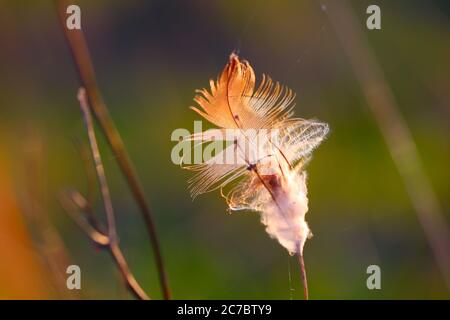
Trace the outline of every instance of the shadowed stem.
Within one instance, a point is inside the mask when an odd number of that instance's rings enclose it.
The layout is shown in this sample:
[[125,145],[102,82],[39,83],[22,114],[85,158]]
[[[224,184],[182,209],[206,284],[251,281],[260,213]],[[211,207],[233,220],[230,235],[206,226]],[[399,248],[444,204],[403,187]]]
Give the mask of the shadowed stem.
[[57,10],[64,33],[67,40],[79,74],[82,83],[86,90],[92,110],[113,152],[121,170],[126,179],[133,196],[139,207],[144,219],[150,239],[159,276],[160,284],[163,292],[163,296],[166,300],[170,298],[170,291],[155,226],[150,209],[134,168],[127,153],[123,142],[119,134],[104,102],[97,84],[93,65],[85,39],[84,34],[82,30],[68,30],[66,26],[66,9],[70,2],[63,0],[56,0]]

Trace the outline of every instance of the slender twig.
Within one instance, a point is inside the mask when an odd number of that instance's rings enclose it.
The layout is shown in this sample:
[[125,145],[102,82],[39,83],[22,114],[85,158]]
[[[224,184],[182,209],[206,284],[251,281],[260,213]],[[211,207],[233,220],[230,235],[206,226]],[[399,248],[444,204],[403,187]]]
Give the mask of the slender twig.
[[86,197],[88,203],[94,203],[95,195],[95,189],[96,181],[95,174],[95,169],[92,164],[89,147],[81,140],[76,138],[73,139],[73,143],[84,165],[85,172],[87,181],[87,192]]
[[[60,201],[64,209],[69,215],[79,226],[85,233],[88,238],[101,248],[105,248],[110,252],[126,286],[136,298],[143,300],[148,300],[149,298],[134,277],[129,268],[125,258],[117,243],[114,244],[110,243],[109,238],[98,230],[86,220],[81,217],[78,211],[82,211],[87,216],[92,214],[90,205],[88,205],[86,199],[80,194],[67,191],[60,196]],[[74,205],[78,208],[75,210],[72,205]]]
[[72,204],[77,205],[78,209],[84,212],[87,217],[94,216],[93,212],[89,212],[93,207],[82,195],[75,191],[65,193],[61,200],[63,206],[69,214],[92,241],[101,246],[108,249],[112,256],[129,290],[138,298],[144,300],[150,299],[138,283],[131,272],[124,256],[118,244],[117,232],[116,228],[115,219],[110,193],[101,157],[98,146],[89,105],[87,99],[85,88],[79,88],[78,98],[85,122],[91,151],[104,208],[106,213],[107,223],[107,236],[98,230],[101,226],[95,227],[75,213],[69,205],[68,199],[70,199]]
[[309,300],[309,295],[307,277],[303,254],[302,250],[299,244],[297,246],[297,251],[298,251],[297,255],[300,271],[301,282],[302,282],[304,296],[304,300]]
[[[97,245],[102,248],[106,248],[110,253],[127,287],[134,296],[139,299],[144,300],[150,299],[138,283],[130,270],[121,250],[117,243],[114,244],[110,242],[108,236],[98,231],[86,220],[85,220],[80,216],[78,211],[90,210],[90,206],[79,207],[81,198],[83,202],[87,200],[79,194],[77,197],[81,197],[76,202],[69,192],[64,192],[60,197],[60,203],[72,219],[79,225],[80,229],[84,231],[87,237]],[[88,215],[85,211],[84,215]],[[72,206],[75,205],[76,209]]]
[[139,285],[130,271],[127,263],[118,245],[117,233],[113,208],[108,185],[96,138],[89,106],[87,99],[85,88],[80,88],[78,95],[78,98],[85,121],[88,134],[89,143],[95,167],[103,203],[106,214],[108,227],[108,246],[113,257],[116,262],[125,281],[136,296],[141,299],[148,299],[147,295]]
[[392,158],[400,174],[427,240],[449,289],[450,287],[450,232],[449,227],[430,182],[422,167],[418,151],[406,122],[399,110],[393,94],[383,74],[382,70],[363,33],[350,5],[347,1],[339,1],[339,5],[334,1],[330,1],[326,11],[347,56],[364,94],[387,145]]
[[158,271],[160,284],[162,289],[164,298],[169,299],[170,293],[167,276],[164,265],[155,226],[151,213],[150,208],[145,197],[137,175],[125,148],[124,144],[119,134],[104,102],[97,84],[93,65],[84,35],[83,30],[68,30],[66,27],[66,8],[70,3],[65,0],[56,0],[59,18],[77,68],[82,83],[85,88],[94,114],[113,152],[121,170],[125,177],[132,193],[141,211],[147,227]]
[[78,94],[78,98],[85,122],[91,151],[99,185],[102,199],[106,214],[108,227],[108,237],[111,245],[115,245],[117,242],[117,235],[116,226],[112,203],[104,169],[96,138],[91,114],[87,99],[85,89],[80,87]]
[[83,212],[87,214],[87,218],[92,225],[95,229],[100,231],[100,224],[91,207],[94,203],[95,195],[96,178],[96,174],[94,166],[93,166],[89,148],[86,144],[79,140],[75,138],[74,144],[84,164],[86,178],[87,180],[87,192],[86,199],[83,198],[85,197],[81,197],[77,190],[71,190],[71,197],[74,202],[83,201],[82,203],[78,203],[78,207],[84,208]]
[[306,270],[304,262],[303,254],[299,253],[297,254],[300,268],[300,272],[303,286],[304,298],[305,300],[309,300],[308,284],[307,281]]
[[109,238],[105,235],[97,230],[91,223],[80,216],[78,211],[85,213],[90,211],[87,206],[81,206],[79,201],[81,196],[84,202],[86,200],[80,195],[76,196],[78,200],[76,200],[71,191],[66,191],[61,193],[59,199],[62,207],[86,235],[89,239],[99,246],[101,247],[109,245]]

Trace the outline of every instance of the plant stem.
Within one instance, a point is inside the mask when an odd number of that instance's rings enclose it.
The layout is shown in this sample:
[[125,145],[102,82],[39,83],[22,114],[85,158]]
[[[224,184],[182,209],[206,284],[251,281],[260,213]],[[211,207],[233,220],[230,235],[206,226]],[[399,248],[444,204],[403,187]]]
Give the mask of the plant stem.
[[92,110],[113,152],[121,170],[125,177],[135,200],[139,207],[144,219],[149,234],[154,256],[158,271],[160,284],[163,292],[164,299],[170,299],[170,293],[166,271],[164,267],[163,260],[157,235],[150,209],[134,168],[125,148],[124,144],[119,134],[104,102],[97,84],[93,65],[84,35],[83,30],[68,30],[66,27],[66,8],[70,3],[65,0],[56,0],[57,9],[63,31],[67,40],[79,74],[82,83],[86,90]]
[[143,300],[148,300],[149,298],[145,292],[140,286],[131,272],[124,256],[118,244],[117,233],[113,208],[108,185],[103,165],[96,138],[89,106],[84,88],[80,88],[78,95],[78,98],[85,122],[94,163],[103,203],[107,219],[108,241],[107,246],[116,263],[127,286],[136,297]]
[[300,251],[297,255],[300,269],[300,273],[303,286],[304,298],[305,300],[309,300],[308,284],[307,281],[306,270],[303,255]]
[[116,226],[112,203],[104,169],[96,138],[89,106],[86,97],[86,93],[84,88],[80,88],[78,95],[78,99],[82,110],[87,130],[89,142],[99,184],[107,219],[108,229],[107,227],[110,245],[117,243],[117,237]]

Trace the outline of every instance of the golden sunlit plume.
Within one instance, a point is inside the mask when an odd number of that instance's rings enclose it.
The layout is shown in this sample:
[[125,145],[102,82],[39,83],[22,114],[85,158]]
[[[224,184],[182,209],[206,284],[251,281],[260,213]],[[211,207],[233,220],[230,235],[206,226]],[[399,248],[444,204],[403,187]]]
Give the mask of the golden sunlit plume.
[[[193,197],[219,188],[224,195],[232,211],[247,209],[259,212],[268,234],[275,239],[292,254],[299,254],[306,297],[307,293],[306,279],[303,262],[303,246],[311,233],[305,218],[308,206],[305,165],[314,149],[320,144],[329,131],[328,125],[320,122],[292,117],[293,102],[295,95],[292,91],[265,75],[255,92],[255,74],[249,63],[241,59],[235,54],[231,54],[229,61],[217,81],[210,80],[210,91],[204,89],[198,90],[195,99],[199,107],[191,107],[194,111],[219,128],[209,130],[186,137],[186,140],[195,141],[201,144],[215,141],[220,137],[232,143],[210,158],[201,163],[185,167],[197,172],[190,182],[190,189]],[[223,188],[234,181],[238,182],[228,193],[224,194]]]

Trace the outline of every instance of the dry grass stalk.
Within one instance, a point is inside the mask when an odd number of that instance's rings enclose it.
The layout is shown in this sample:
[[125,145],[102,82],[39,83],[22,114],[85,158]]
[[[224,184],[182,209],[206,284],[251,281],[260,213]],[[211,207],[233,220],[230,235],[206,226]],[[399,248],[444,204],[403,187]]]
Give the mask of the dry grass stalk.
[[68,30],[66,27],[66,8],[71,2],[64,0],[55,0],[58,13],[63,31],[68,43],[83,86],[86,88],[87,95],[94,114],[113,152],[121,170],[125,177],[133,196],[139,207],[143,217],[149,235],[158,272],[161,287],[164,299],[170,299],[170,292],[167,275],[164,265],[155,225],[152,216],[151,211],[133,165],[127,153],[123,142],[119,134],[104,102],[97,84],[93,65],[84,35],[83,30]]
[[[106,248],[111,254],[117,267],[119,270],[125,283],[132,294],[138,299],[149,300],[148,296],[138,283],[131,272],[124,256],[119,246],[114,213],[109,189],[100,153],[98,147],[89,106],[84,88],[80,88],[78,97],[85,121],[93,160],[104,208],[106,213],[107,223],[107,235],[103,234],[102,228],[97,220],[93,218],[95,216],[92,210],[92,204],[87,201],[83,196],[76,191],[67,192],[61,195],[61,203],[65,209],[91,240],[102,248]],[[79,210],[85,213],[87,218],[79,216]],[[91,221],[96,221],[94,225]]]

